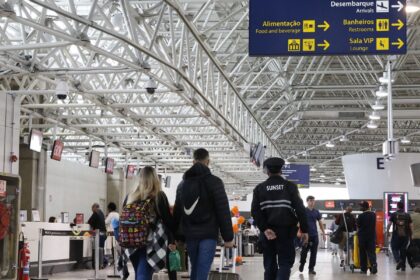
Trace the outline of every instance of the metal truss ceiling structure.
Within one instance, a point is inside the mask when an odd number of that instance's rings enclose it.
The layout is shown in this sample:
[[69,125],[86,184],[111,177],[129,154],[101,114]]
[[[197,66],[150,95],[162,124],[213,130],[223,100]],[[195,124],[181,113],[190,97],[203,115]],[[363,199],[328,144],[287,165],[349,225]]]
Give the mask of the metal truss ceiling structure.
[[[229,191],[241,195],[246,194],[264,175],[249,162],[248,144],[260,142],[267,146],[267,155],[278,155],[295,162],[309,162],[313,168],[312,181],[332,183],[342,178],[341,156],[352,153],[380,151],[382,142],[386,139],[386,114],[382,114],[378,129],[372,130],[366,127],[379,84],[378,80],[385,68],[387,58],[382,56],[269,57],[248,57],[248,1],[225,0],[26,0],[0,1],[0,93],[15,94],[21,101],[21,135],[27,135],[30,128],[39,128],[50,141],[59,136],[65,143],[65,157],[85,162],[87,152],[93,148],[115,159],[120,166],[130,163],[143,165],[152,164],[168,172],[182,172],[191,165],[191,151],[201,146],[211,151],[214,171],[227,181]],[[408,17],[408,54],[397,58],[392,68],[395,74],[394,97],[394,125],[397,138],[410,137],[411,144],[402,146],[402,152],[420,152],[420,12]],[[56,98],[56,86],[64,81],[69,87],[68,98],[63,101]],[[146,93],[146,83],[151,79],[157,82],[157,91],[153,95]],[[334,149],[324,146],[329,141],[336,143]]]

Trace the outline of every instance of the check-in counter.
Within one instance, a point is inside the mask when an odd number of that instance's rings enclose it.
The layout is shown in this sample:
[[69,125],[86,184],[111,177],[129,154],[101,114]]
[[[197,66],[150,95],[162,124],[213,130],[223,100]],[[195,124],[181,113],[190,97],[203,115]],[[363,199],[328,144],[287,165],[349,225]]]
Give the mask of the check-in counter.
[[92,242],[93,238],[84,233],[89,230],[89,225],[85,224],[76,226],[72,228],[70,224],[60,223],[31,222],[22,223],[22,231],[24,234],[30,249],[31,274],[33,274],[35,269],[37,270],[40,233],[41,229],[45,230],[44,233],[49,231],[58,233],[65,232],[64,236],[53,236],[47,235],[43,236],[42,257],[43,269],[44,273],[48,273],[52,271],[51,267],[55,267],[53,272],[62,271],[67,271],[75,268],[75,264],[80,263],[81,261],[91,257],[92,253]]

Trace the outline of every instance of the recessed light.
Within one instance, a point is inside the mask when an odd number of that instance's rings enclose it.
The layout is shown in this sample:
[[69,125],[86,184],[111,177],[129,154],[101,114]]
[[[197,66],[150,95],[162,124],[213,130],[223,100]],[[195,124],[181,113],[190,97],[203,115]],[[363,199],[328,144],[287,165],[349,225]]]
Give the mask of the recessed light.
[[349,141],[349,140],[346,135],[342,135],[339,140],[341,142],[345,142]]
[[314,167],[313,167],[311,168],[310,169],[311,172],[316,172],[318,170]]
[[326,178],[326,177],[323,173],[322,175],[321,173],[320,178]]

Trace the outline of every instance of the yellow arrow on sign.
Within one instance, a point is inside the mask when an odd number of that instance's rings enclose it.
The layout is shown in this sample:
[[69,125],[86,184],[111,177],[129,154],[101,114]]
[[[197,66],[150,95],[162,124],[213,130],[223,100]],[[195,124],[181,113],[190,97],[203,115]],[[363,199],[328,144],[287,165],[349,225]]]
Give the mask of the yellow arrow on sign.
[[325,32],[326,31],[330,28],[330,27],[329,23],[326,21],[323,22],[325,23],[318,25],[318,28],[323,28]]
[[394,26],[398,28],[398,30],[401,30],[404,26],[404,24],[399,18],[397,23],[392,23],[392,26]]
[[401,49],[404,45],[404,43],[399,37],[397,42],[392,42],[392,45],[398,46],[398,49]]
[[318,47],[323,47],[323,49],[324,51],[328,49],[330,45],[328,41],[324,40],[324,43],[320,44],[318,44]]

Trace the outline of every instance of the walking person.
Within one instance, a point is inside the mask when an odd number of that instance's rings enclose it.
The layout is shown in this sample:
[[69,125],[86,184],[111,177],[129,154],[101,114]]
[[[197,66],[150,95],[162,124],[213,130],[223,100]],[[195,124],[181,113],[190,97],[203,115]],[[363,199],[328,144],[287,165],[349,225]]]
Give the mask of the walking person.
[[339,248],[340,263],[340,267],[344,267],[345,261],[345,250],[349,250],[348,251],[349,260],[352,260],[353,246],[353,238],[352,234],[356,229],[356,219],[352,213],[353,210],[351,206],[348,206],[343,214],[338,216],[335,222],[338,226],[340,231],[343,232],[341,242],[338,244]]
[[204,149],[197,149],[193,155],[194,159],[192,167],[184,173],[183,180],[178,187],[174,209],[175,223],[177,227],[181,226],[186,241],[187,249],[191,264],[190,280],[207,280],[215,255],[218,237],[220,231],[226,248],[232,248],[234,244],[233,241],[234,237],[228,200],[224,185],[222,180],[212,174],[209,168],[210,158],[208,151]]
[[376,274],[378,270],[377,268],[376,253],[376,215],[374,212],[370,211],[370,207],[368,201],[364,201],[360,204],[362,213],[358,216],[357,221],[357,226],[358,232],[360,257],[361,273],[363,274],[367,274],[368,264],[369,259],[371,274]]
[[281,176],[281,169],[285,162],[280,158],[270,158],[263,162],[264,171],[269,177],[267,180],[260,184],[254,189],[251,210],[252,215],[261,233],[260,236],[263,249],[264,269],[264,280],[286,280],[290,279],[291,269],[295,261],[295,252],[294,241],[298,230],[297,226],[299,222],[303,240],[306,244],[308,240],[308,225],[304,206],[297,187],[294,183],[286,180]]
[[309,269],[309,275],[315,275],[316,273],[314,269],[316,264],[317,254],[319,242],[318,232],[318,228],[317,223],[322,233],[323,241],[326,242],[326,236],[324,227],[322,217],[319,211],[315,207],[315,196],[308,196],[306,200],[307,202],[306,214],[308,223],[308,228],[309,240],[307,245],[302,247],[300,262],[299,271],[303,272],[307,257],[308,252],[310,252]]
[[410,265],[413,269],[417,266],[416,265],[420,264],[420,208],[418,207],[413,211],[415,212],[411,215],[412,221],[411,228],[411,243],[412,243],[408,250],[407,255],[407,260]]
[[390,234],[389,231],[392,225],[393,229],[391,240],[391,246],[394,257],[397,263],[396,270],[406,271],[406,251],[411,235],[412,224],[412,220],[410,215],[404,211],[404,202],[397,202],[397,211],[391,214],[387,228],[387,236],[389,237]]
[[[136,280],[151,280],[154,272],[158,271],[165,267],[166,254],[167,246],[172,250],[175,249],[173,236],[174,226],[173,218],[170,212],[169,203],[165,193],[161,191],[161,185],[157,173],[153,167],[147,166],[140,171],[140,180],[139,184],[135,190],[127,196],[124,202],[122,214],[120,218],[120,242],[127,243],[135,243],[138,239],[150,237],[146,240],[137,248],[130,248],[130,259],[134,267]],[[134,237],[130,232],[135,232],[127,228],[131,225],[126,222],[126,216],[130,215],[131,211],[136,211],[134,217],[143,217],[142,222],[135,223],[144,225],[143,221],[147,221],[147,227],[140,228],[138,236]],[[147,232],[142,231],[147,228]],[[152,235],[153,240],[149,240]]]
[[[331,246],[332,256],[337,256],[338,252],[339,246],[338,244],[335,244],[331,242]],[[337,222],[332,222],[329,227],[328,229],[332,232],[330,233],[334,233],[339,227],[336,223]],[[338,218],[337,216],[336,219]]]

